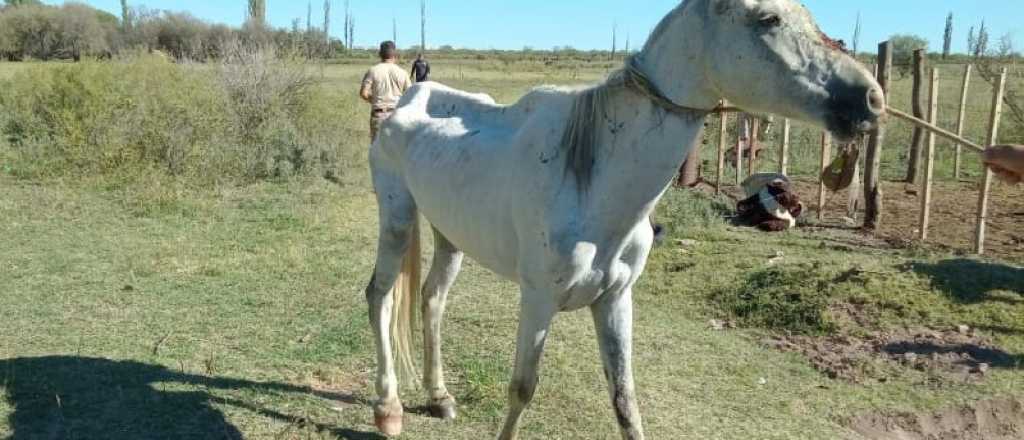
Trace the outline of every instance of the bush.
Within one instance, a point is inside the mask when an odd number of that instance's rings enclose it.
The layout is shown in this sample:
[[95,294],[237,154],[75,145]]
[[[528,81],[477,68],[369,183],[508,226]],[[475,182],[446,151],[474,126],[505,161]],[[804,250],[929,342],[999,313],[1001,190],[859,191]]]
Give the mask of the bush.
[[8,143],[6,155],[18,175],[26,176],[135,174],[148,170],[161,170],[171,175],[184,175],[202,183],[231,179],[257,179],[298,175],[338,176],[340,168],[342,142],[345,138],[336,122],[332,124],[329,95],[317,92],[321,88],[305,65],[276,57],[273,53],[239,48],[219,67],[173,64],[158,56],[143,55],[112,63],[88,62],[65,65],[42,65],[27,69],[0,85],[7,92],[0,96],[0,132]]
[[71,59],[78,60],[85,56],[100,56],[110,52],[113,41],[117,33],[118,23],[116,18],[109,14],[79,3],[67,3],[60,7],[29,3],[0,9],[0,56],[13,61],[31,58],[44,60],[55,59]]

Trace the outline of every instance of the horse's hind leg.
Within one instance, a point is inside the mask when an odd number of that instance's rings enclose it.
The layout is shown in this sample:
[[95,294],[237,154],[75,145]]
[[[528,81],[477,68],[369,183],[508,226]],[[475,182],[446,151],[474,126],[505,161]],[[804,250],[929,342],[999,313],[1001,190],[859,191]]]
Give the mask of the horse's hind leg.
[[456,415],[456,403],[454,398],[449,394],[444,381],[441,348],[441,329],[447,294],[459,273],[464,255],[440,233],[435,228],[434,233],[435,252],[433,262],[424,286],[422,308],[424,339],[424,387],[428,394],[428,407],[432,416],[444,419],[454,419]]
[[393,180],[375,179],[380,210],[380,230],[377,259],[373,277],[366,290],[370,321],[375,337],[377,356],[377,369],[376,388],[379,398],[374,407],[375,423],[381,432],[389,436],[396,436],[401,433],[403,408],[399,398],[390,330],[394,300],[392,290],[401,270],[403,259],[410,245],[417,215],[415,204],[409,192],[399,184],[390,184]]

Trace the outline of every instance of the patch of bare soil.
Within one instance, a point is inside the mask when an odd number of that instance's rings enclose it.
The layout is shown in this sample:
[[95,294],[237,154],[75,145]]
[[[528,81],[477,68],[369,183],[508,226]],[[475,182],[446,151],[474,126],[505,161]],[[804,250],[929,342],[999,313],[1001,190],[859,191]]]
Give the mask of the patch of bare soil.
[[816,337],[812,336],[785,336],[772,338],[765,341],[767,345],[783,351],[799,353],[807,357],[814,367],[830,378],[862,383],[871,380],[883,381],[908,370],[915,370],[927,374],[931,380],[946,381],[978,381],[983,379],[992,368],[1013,368],[1019,362],[1014,356],[996,347],[987,339],[978,335],[972,329],[962,328],[951,331],[940,331],[925,329],[876,332],[861,337],[848,335]]
[[[943,182],[934,184],[930,236],[926,245],[962,253],[972,252],[976,223],[977,202],[980,184],[963,182]],[[987,253],[992,256],[1015,261],[1024,261],[1024,190],[996,182],[992,188],[986,244]],[[918,242],[920,209],[919,186],[898,182],[883,182],[883,212],[881,228],[875,235],[887,241],[894,247],[901,247]],[[846,218],[847,191],[828,194],[825,209],[825,224],[850,225]],[[805,212],[805,216],[817,216],[818,182],[800,181],[793,184],[797,192],[811,212]],[[862,212],[852,224],[860,226],[862,218]]]
[[858,434],[870,440],[1018,440],[1024,438],[1024,402],[1014,399],[999,399],[979,402],[973,405],[939,411],[931,414],[909,413],[882,414],[875,413],[859,416],[850,421],[849,428]]

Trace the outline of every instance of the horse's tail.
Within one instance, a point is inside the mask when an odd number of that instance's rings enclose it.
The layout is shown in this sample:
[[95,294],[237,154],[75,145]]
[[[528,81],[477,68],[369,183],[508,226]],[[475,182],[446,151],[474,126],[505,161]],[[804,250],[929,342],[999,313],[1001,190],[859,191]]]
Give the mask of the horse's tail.
[[400,382],[407,382],[414,385],[418,384],[416,368],[412,354],[413,340],[413,335],[421,305],[421,240],[419,216],[417,213],[411,232],[410,244],[402,262],[402,267],[393,289],[393,301],[391,327],[392,340],[397,357],[397,368]]

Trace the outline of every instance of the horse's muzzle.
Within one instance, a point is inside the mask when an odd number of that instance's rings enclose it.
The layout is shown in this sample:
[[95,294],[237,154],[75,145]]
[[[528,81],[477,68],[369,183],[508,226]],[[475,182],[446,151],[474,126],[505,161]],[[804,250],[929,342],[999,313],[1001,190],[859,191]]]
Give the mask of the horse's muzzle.
[[873,84],[852,84],[836,81],[828,86],[830,97],[827,104],[826,126],[836,138],[842,141],[847,141],[876,128],[881,117],[885,114],[886,102],[884,94],[878,86]]

